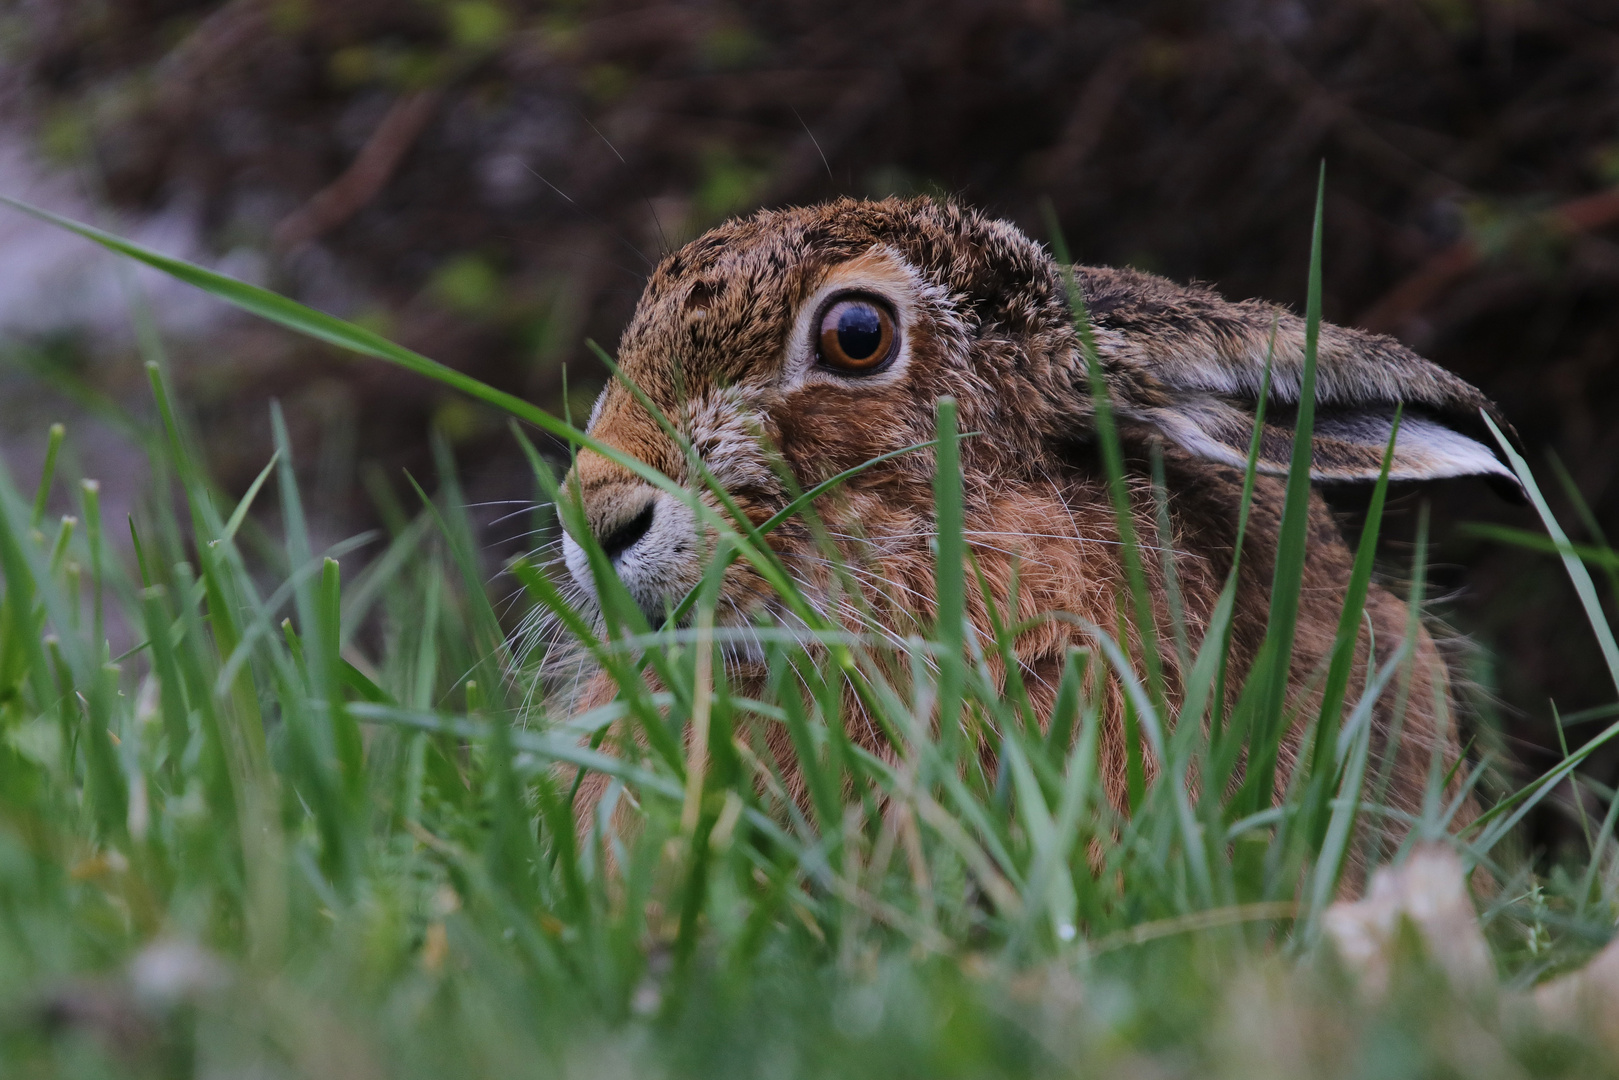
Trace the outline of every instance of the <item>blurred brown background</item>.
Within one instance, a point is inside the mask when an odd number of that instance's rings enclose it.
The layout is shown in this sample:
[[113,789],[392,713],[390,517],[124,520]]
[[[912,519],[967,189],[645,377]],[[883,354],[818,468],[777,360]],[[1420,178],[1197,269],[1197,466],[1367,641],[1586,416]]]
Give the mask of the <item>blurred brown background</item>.
[[[1609,533],[1619,526],[1619,3],[1612,0],[1026,0],[683,2],[465,0],[14,0],[3,5],[0,178],[17,193],[99,220],[384,330],[410,346],[552,408],[584,409],[604,375],[581,343],[590,336],[611,347],[659,253],[731,213],[834,196],[939,191],[986,207],[1044,238],[1041,201],[1049,199],[1076,254],[1301,305],[1317,162],[1327,161],[1326,316],[1391,332],[1486,389],[1513,419],[1574,535],[1589,538],[1547,462],[1555,452]],[[365,476],[431,475],[426,436],[434,427],[453,443],[479,501],[530,493],[500,420],[379,363],[350,360],[159,287],[155,301],[184,391],[226,484],[240,489],[267,458],[269,397],[285,401],[319,508],[334,535],[373,520]],[[1433,487],[1436,574],[1448,618],[1483,645],[1469,662],[1526,766],[1543,766],[1552,697],[1565,714],[1614,700],[1614,689],[1557,560],[1469,537],[1461,523],[1479,519],[1533,528],[1533,516],[1464,481]],[[107,405],[146,410],[117,291],[48,240],[8,222],[0,233],[0,421],[14,463],[56,412],[85,417],[103,475],[136,474]],[[1404,494],[1397,533],[1409,534],[1419,494]],[[494,526],[490,549],[521,542]],[[1398,534],[1387,551],[1395,571],[1404,561]]]

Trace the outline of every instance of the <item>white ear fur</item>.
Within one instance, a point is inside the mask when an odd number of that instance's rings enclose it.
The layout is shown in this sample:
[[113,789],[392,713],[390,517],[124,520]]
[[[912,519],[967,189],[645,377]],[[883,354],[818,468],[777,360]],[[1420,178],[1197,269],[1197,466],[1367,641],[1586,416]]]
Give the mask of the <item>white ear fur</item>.
[[[1410,414],[1401,417],[1391,469],[1391,479],[1434,479],[1472,475],[1497,475],[1515,481],[1514,474],[1486,445],[1427,416]],[[1394,432],[1394,412],[1390,409],[1337,415],[1318,418],[1315,428],[1317,438],[1374,450],[1380,458]],[[1374,471],[1340,478],[1371,481],[1377,479]]]
[[[1498,476],[1516,483],[1514,475],[1484,444],[1423,415],[1403,415],[1389,472],[1391,480],[1424,480],[1473,475]],[[1393,409],[1326,414],[1316,419],[1312,441],[1312,479],[1321,482],[1375,482],[1393,429]],[[1178,445],[1198,457],[1239,468],[1246,468],[1255,418],[1248,411],[1216,398],[1187,400],[1175,407],[1143,410],[1136,414]],[[1294,434],[1290,427],[1267,422],[1261,441],[1256,467],[1262,473],[1285,476],[1290,466]]]
[[608,396],[608,391],[611,386],[611,381],[599,393],[594,402],[584,430],[588,432],[595,427],[596,423],[600,416]]

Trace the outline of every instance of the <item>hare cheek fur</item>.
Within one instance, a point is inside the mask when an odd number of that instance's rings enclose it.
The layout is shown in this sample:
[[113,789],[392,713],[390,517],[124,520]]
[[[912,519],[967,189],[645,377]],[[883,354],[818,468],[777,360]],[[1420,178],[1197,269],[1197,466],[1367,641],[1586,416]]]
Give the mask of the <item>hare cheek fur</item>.
[[[803,489],[870,459],[932,438],[935,398],[955,396],[967,438],[961,445],[968,543],[998,608],[1016,601],[1020,616],[1062,611],[1103,627],[1115,626],[1125,579],[1116,521],[1092,443],[1092,395],[1060,268],[1017,228],[955,205],[923,199],[833,203],[733,220],[666,258],[654,274],[619,347],[622,370],[690,441],[695,452],[752,521],[762,521],[790,499],[765,447],[774,447]],[[1291,435],[1284,419],[1297,404],[1303,357],[1303,322],[1283,309],[1253,301],[1239,303],[1133,271],[1075,267],[1129,461],[1135,530],[1149,548],[1172,550],[1194,649],[1232,564],[1244,462],[1268,354],[1273,358],[1268,422],[1240,574],[1231,659],[1239,680],[1263,640]],[[1376,479],[1396,405],[1407,409],[1392,467],[1399,479],[1509,473],[1480,440],[1480,411],[1496,411],[1475,389],[1386,338],[1323,325],[1320,344],[1313,476],[1359,483]],[[804,525],[789,521],[769,540],[825,613],[863,633],[894,638],[928,626],[933,616],[931,454],[916,451],[871,467],[815,507],[862,588],[858,604],[843,594]],[[574,477],[589,525],[640,605],[657,614],[699,581],[710,544],[690,510],[599,455],[581,452]],[[1378,753],[1392,758],[1392,804],[1415,811],[1435,751],[1448,768],[1459,756],[1445,666],[1424,632],[1397,748],[1392,691],[1377,711]],[[1329,512],[1315,496],[1292,676],[1293,702],[1306,711],[1334,636],[1353,561]],[[900,343],[892,361],[870,375],[835,371],[815,359],[815,319],[839,295],[869,296],[892,312]],[[623,385],[612,384],[597,405],[590,433],[696,490],[684,453]],[[1048,714],[1065,650],[1088,640],[1074,620],[1044,620],[1017,639],[1018,662],[1036,708]],[[762,616],[792,621],[751,568],[737,563],[725,575],[719,619],[743,626]],[[1356,663],[1390,657],[1409,623],[1402,601],[1374,586]],[[1126,749],[1119,687],[1107,687],[1101,755],[1104,778],[1116,805],[1124,802]],[[1171,529],[1161,536],[1146,464],[1155,450],[1164,460]],[[1172,630],[1159,559],[1146,559],[1159,640]],[[885,749],[849,694],[850,735],[880,753]],[[569,539],[566,563],[582,587],[592,587],[582,551]],[[968,615],[980,634],[990,634],[989,605],[971,594]],[[589,682],[580,708],[613,695],[610,679]],[[759,677],[746,654],[734,653],[735,679]],[[1173,655],[1164,656],[1171,694],[1179,683]],[[1284,747],[1284,779],[1297,738]],[[791,751],[776,749],[791,778]]]

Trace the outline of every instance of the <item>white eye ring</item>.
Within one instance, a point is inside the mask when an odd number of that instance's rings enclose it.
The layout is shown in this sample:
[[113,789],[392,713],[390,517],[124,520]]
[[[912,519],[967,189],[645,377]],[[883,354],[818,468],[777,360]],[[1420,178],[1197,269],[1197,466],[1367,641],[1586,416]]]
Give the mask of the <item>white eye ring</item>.
[[[801,304],[788,340],[781,388],[788,391],[813,383],[847,387],[854,381],[887,385],[902,378],[908,359],[918,310],[934,293],[924,277],[891,249],[880,246],[829,270],[819,287]],[[829,363],[822,340],[825,317],[844,301],[861,301],[892,321],[892,339],[879,342],[879,348],[863,355],[883,357],[862,370],[857,356],[848,364]]]

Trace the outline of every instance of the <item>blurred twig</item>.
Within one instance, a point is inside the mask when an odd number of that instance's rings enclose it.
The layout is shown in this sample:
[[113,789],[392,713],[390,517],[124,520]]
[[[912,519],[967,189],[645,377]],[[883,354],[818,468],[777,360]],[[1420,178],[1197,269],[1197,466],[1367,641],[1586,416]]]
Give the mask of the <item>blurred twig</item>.
[[281,221],[274,232],[274,244],[278,249],[289,250],[311,241],[339,226],[370,202],[385,186],[432,118],[442,95],[441,91],[435,88],[405,93],[395,101],[349,167],[335,180],[317,193],[306,203]]
[[[1454,283],[1473,269],[1481,259],[1481,250],[1471,237],[1464,237],[1432,256],[1418,269],[1395,285],[1357,319],[1359,325],[1376,331],[1397,333],[1441,296]],[[1564,202],[1547,213],[1546,221],[1554,228],[1567,234],[1576,235],[1602,228],[1619,221],[1619,187]]]

